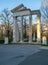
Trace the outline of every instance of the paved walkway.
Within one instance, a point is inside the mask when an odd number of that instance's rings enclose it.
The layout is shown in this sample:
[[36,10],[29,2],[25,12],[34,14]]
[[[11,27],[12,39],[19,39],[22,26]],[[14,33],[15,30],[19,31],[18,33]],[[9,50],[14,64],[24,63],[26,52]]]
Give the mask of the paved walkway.
[[[48,55],[48,50],[47,49],[48,49],[48,47],[47,48],[46,47],[40,47],[40,46],[32,46],[31,44],[30,46],[27,45],[26,47],[25,45],[21,46],[20,45],[19,46],[16,46],[16,45],[2,45],[2,46],[0,46],[0,65],[36,65],[36,63],[39,63],[38,65],[40,64],[40,62],[43,63],[43,62],[46,62],[47,63],[48,60],[48,56],[47,55]],[[44,50],[42,50],[43,48]],[[42,60],[43,62],[41,62]],[[45,50],[46,49],[46,50]],[[39,60],[38,60],[39,59]],[[45,59],[45,60],[44,59]],[[40,61],[40,62],[39,61]],[[46,65],[46,64],[45,65]],[[48,64],[47,65],[48,65]]]
[[30,57],[27,57],[24,61],[19,64],[20,65],[48,65],[48,50],[41,50],[41,51],[29,56]]

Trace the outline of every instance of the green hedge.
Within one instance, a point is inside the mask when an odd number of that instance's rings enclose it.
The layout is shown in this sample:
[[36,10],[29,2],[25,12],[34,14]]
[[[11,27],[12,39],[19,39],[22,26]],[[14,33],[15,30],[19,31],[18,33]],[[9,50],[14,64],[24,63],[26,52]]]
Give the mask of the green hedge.
[[37,42],[37,40],[32,40],[32,42]]
[[47,45],[48,43],[48,38],[47,40]]
[[0,44],[4,44],[4,40],[0,40]]

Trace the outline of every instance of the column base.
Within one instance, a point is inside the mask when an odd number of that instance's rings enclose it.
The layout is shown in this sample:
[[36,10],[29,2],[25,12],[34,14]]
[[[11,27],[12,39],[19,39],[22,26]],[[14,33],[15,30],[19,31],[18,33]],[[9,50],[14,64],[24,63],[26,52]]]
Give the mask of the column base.
[[38,39],[37,38],[37,42],[40,42],[42,40]]
[[23,43],[22,39],[20,42],[21,43]]
[[29,41],[29,43],[32,43],[32,41]]
[[3,44],[8,44],[8,37],[5,37],[5,43]]
[[17,43],[17,42],[14,38],[13,41],[10,43]]
[[37,41],[40,45],[41,44],[41,40],[39,39],[37,39]]
[[18,43],[16,41],[12,41],[11,43]]

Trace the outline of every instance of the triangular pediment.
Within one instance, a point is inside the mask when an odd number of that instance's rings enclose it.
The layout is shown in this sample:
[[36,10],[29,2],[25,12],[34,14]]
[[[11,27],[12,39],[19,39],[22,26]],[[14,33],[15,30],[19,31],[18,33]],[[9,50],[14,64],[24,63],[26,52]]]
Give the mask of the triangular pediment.
[[11,10],[13,12],[19,11],[28,10],[23,4],[20,5]]
[[28,8],[26,8],[22,6],[22,7],[19,8],[15,11],[19,11],[27,9]]

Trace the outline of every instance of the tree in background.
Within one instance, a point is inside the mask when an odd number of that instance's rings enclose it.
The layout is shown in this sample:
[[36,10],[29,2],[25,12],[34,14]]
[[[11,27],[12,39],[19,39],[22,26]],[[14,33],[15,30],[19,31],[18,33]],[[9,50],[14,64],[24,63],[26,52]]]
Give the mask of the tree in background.
[[48,22],[48,0],[43,0],[41,4],[41,12],[43,24],[44,22],[47,26]]
[[41,4],[41,11],[42,19],[43,27],[44,25],[47,29],[46,31],[47,37],[48,40],[48,0],[43,0]]
[[[8,9],[4,9],[0,15],[0,20],[2,25],[5,25],[6,36],[8,37],[8,41],[9,39],[9,27],[11,26],[13,18],[11,13]],[[6,28],[7,28],[7,29],[6,30]]]

